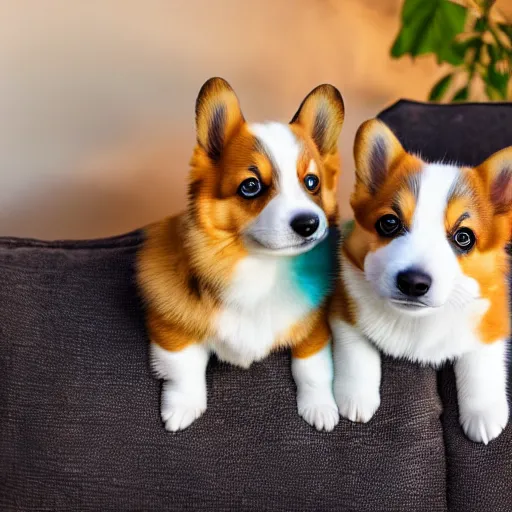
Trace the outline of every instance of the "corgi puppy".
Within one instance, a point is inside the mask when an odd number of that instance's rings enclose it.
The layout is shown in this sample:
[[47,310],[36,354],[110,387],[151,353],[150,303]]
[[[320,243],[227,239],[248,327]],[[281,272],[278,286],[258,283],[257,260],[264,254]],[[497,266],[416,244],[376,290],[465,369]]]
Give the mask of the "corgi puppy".
[[161,397],[161,416],[167,430],[176,431],[186,428],[205,411],[207,403],[205,372],[210,355],[215,354],[220,360],[246,368],[278,348],[292,348],[292,373],[296,383],[298,412],[308,423],[320,430],[332,430],[340,417],[332,393],[332,362],[328,321],[328,301],[335,285],[337,207],[336,194],[339,166],[337,142],[344,119],[344,107],[341,95],[332,85],[320,85],[308,95],[289,124],[276,123],[252,124],[245,121],[236,95],[228,83],[221,78],[212,78],[203,85],[196,102],[197,142],[191,162],[188,209],[183,214],[163,220],[149,227],[137,263],[138,283],[147,307],[146,317],[150,340],[151,364],[158,377],[164,380]]
[[391,356],[436,366],[448,360],[454,360],[461,427],[472,441],[487,443],[499,435],[507,424],[509,413],[506,390],[506,346],[510,333],[508,280],[509,266],[506,248],[511,232],[512,182],[512,147],[500,151],[475,168],[439,163],[428,163],[406,152],[390,129],[381,121],[374,119],[364,123],[357,132],[355,144],[356,184],[351,200],[355,221],[353,229],[341,246],[341,279],[332,303],[330,319],[334,343],[335,397],[341,415],[353,421],[368,422],[380,405],[381,362],[378,349]]

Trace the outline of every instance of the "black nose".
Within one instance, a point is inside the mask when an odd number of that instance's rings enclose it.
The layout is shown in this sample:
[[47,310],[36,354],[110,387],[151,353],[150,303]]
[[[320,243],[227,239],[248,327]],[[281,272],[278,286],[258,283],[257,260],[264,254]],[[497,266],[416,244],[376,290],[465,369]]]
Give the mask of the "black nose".
[[293,230],[301,236],[306,238],[312,235],[318,229],[319,225],[319,219],[317,215],[308,213],[303,213],[305,214],[300,214],[293,218],[290,224]]
[[428,291],[432,283],[432,280],[430,276],[418,270],[407,270],[399,273],[397,276],[397,286],[400,291],[406,295],[412,297],[419,297],[425,295]]

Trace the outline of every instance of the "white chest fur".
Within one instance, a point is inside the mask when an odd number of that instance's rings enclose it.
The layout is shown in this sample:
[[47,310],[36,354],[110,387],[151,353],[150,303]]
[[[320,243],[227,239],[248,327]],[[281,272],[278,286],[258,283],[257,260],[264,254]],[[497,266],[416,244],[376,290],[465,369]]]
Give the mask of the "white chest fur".
[[357,327],[385,353],[394,357],[403,358],[419,362],[437,365],[475,349],[481,345],[476,334],[476,325],[490,305],[487,299],[474,300],[465,304],[459,303],[447,304],[434,313],[424,316],[414,316],[397,311],[383,299],[378,296],[362,273],[347,262],[344,265],[344,278],[349,291],[357,306]]
[[295,324],[306,316],[310,310],[307,300],[300,294],[288,275],[286,259],[261,256],[248,256],[237,265],[231,285],[223,298],[223,307],[214,320],[215,337],[209,341],[210,348],[222,360],[243,367],[249,367],[252,362],[263,359],[272,349],[277,339],[285,334]]

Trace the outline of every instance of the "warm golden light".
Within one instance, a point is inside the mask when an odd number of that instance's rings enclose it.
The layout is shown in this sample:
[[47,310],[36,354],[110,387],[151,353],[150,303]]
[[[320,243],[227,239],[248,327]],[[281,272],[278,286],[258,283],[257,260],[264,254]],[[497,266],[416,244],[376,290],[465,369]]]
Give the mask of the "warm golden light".
[[[194,140],[194,101],[201,84],[213,74],[225,77],[238,93],[247,120],[289,120],[303,96],[321,82],[331,82],[341,90],[346,104],[346,122],[340,139],[344,167],[340,190],[342,216],[350,215],[348,200],[353,180],[352,144],[357,125],[401,97],[424,100],[435,78],[444,72],[430,59],[392,61],[388,53],[399,24],[400,0],[230,0],[146,1],[114,0],[71,2],[65,0],[27,1],[2,1],[0,21],[0,199],[2,206],[0,234],[33,236],[44,238],[77,238],[102,236],[123,232],[183,209],[185,202],[185,180]],[[501,1],[500,8],[511,10],[510,2]]]

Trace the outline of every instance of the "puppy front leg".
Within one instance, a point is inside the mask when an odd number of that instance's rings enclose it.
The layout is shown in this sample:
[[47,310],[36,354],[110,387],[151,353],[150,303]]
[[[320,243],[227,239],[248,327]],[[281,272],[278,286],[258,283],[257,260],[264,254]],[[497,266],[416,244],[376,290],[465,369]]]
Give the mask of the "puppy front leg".
[[509,412],[506,390],[507,382],[506,359],[506,341],[502,340],[487,345],[483,345],[476,350],[464,355],[457,360],[454,366],[458,398],[460,423],[465,433],[472,441],[486,443],[499,436],[508,422]]
[[161,393],[161,417],[166,429],[173,432],[187,428],[192,423],[203,414],[206,409],[207,400],[206,377],[206,369],[209,357],[209,350],[202,344],[193,342],[159,319],[153,316],[148,323],[150,336],[152,340],[150,347],[150,360],[153,371],[157,377],[164,380]]
[[332,389],[333,375],[332,354],[330,340],[330,333],[326,320],[322,319],[315,327],[307,340],[292,349],[292,372],[297,388],[297,406],[299,415],[309,424],[319,430],[332,431],[340,419],[334,398]]
[[334,367],[334,393],[340,414],[351,421],[366,423],[371,419],[380,405],[381,359],[378,351],[357,328],[340,319],[335,318],[331,320],[331,329],[333,337]]

